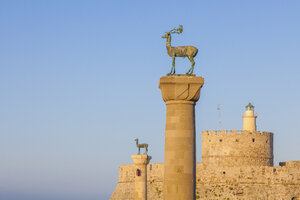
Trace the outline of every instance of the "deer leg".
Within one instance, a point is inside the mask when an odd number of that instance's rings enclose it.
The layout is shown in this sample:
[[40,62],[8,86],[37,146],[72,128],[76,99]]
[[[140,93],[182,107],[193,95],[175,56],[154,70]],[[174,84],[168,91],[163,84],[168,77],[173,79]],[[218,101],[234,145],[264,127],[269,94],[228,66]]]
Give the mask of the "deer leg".
[[[172,59],[172,67],[171,74],[176,74],[175,73],[175,56],[173,56]],[[173,73],[172,72],[173,69]]]
[[187,74],[191,75],[193,72],[195,63],[193,57],[189,56],[188,58],[192,64],[190,69],[189,70],[186,74]]
[[194,59],[192,57],[192,69],[190,74],[193,74],[194,67],[195,63]]
[[172,65],[170,73],[167,75],[171,75],[173,70],[174,65],[173,64],[173,56],[172,59]]
[[138,147],[138,154],[140,154],[140,147]]

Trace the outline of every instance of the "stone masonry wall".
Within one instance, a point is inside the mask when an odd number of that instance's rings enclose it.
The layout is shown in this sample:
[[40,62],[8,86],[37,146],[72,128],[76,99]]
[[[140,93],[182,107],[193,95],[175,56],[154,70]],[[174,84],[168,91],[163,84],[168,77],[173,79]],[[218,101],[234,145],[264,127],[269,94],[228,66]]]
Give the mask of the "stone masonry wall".
[[263,166],[259,167],[255,166],[231,167],[222,167],[212,168],[201,163],[197,164],[197,199],[214,199],[212,200],[220,199],[240,199],[247,200],[245,199],[266,200],[290,200],[295,197],[300,197],[300,165],[291,167],[286,166],[282,167],[280,166],[273,167]]
[[119,168],[119,178],[117,186],[115,190],[110,199],[113,200],[134,200],[134,189],[135,185],[134,183],[135,169],[135,165],[133,164],[129,164],[127,165],[121,165]]
[[[127,165],[121,165],[119,168],[119,177],[118,184],[113,194],[110,199],[113,200],[134,200],[134,185],[135,169],[134,164],[131,164]],[[163,164],[157,163],[151,163],[147,165],[147,194],[148,200],[163,199],[163,175],[164,171]]]
[[[291,162],[286,162],[281,166],[272,167],[266,166],[238,166],[234,167],[228,166],[221,166],[211,167],[202,163],[197,163],[196,173],[197,177],[196,184],[196,199],[214,200],[219,199],[223,199],[228,200],[232,199],[251,200],[290,200],[300,198],[300,161],[289,161]],[[110,200],[134,200],[134,165],[121,165],[119,171],[119,179],[118,184]],[[147,182],[148,200],[163,200],[163,164],[157,163],[150,163],[147,167]]]
[[255,131],[251,132],[247,131],[228,131],[202,131],[202,162],[207,165],[214,166],[273,166],[273,133],[267,132],[263,132]]

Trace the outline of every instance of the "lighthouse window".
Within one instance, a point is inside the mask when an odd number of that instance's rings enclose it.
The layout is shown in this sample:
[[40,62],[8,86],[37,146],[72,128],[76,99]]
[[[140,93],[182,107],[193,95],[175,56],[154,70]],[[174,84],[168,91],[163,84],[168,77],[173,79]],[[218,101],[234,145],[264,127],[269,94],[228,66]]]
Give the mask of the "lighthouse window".
[[222,142],[222,139],[218,140],[221,142]]
[[253,137],[252,142],[255,142],[255,139]]

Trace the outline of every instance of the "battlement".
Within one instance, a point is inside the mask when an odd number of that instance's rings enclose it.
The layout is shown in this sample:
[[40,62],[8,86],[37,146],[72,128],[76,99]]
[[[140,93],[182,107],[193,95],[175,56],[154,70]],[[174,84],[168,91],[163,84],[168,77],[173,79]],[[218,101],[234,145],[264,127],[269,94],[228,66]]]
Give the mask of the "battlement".
[[288,167],[296,167],[300,168],[300,161],[288,161],[286,162],[279,162],[279,165],[283,167],[285,166]]
[[214,130],[205,130],[207,131],[202,131],[202,135],[203,134],[211,136],[226,136],[247,135],[255,135],[260,136],[258,135],[269,136],[274,134],[271,132],[259,131],[255,131],[239,130],[218,130],[220,131]]
[[273,166],[273,133],[269,132],[260,131],[232,130],[222,130],[218,131],[202,131],[202,159],[204,164],[216,166],[222,165],[225,166]]

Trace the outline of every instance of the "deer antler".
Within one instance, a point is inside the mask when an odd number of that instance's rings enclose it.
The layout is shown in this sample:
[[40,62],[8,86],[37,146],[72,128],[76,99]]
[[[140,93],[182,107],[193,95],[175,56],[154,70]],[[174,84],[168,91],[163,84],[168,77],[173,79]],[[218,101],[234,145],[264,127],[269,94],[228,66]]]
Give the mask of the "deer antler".
[[181,25],[180,24],[179,28],[175,29],[177,28],[174,28],[170,31],[167,33],[173,34],[174,33],[181,34],[183,31],[183,26]]

